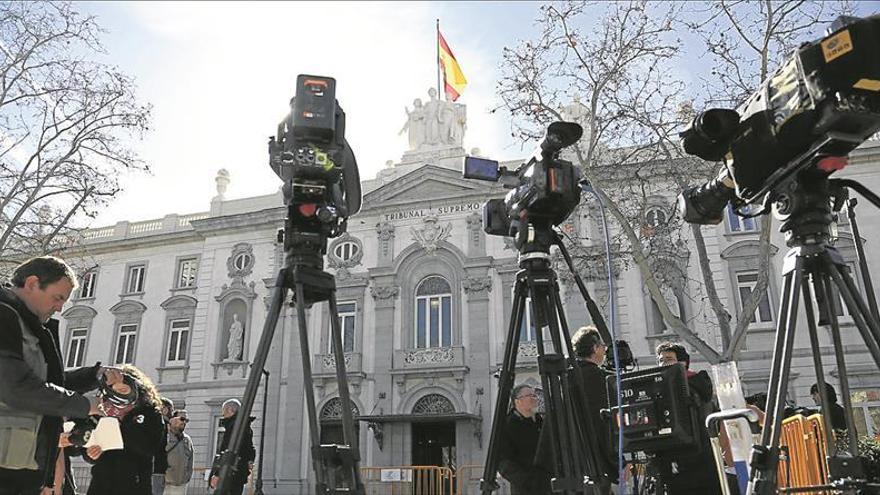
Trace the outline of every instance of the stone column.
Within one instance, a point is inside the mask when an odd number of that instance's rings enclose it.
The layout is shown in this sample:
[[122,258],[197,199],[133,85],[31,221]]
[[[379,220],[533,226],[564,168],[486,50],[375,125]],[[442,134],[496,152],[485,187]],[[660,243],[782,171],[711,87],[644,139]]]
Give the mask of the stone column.
[[[375,386],[375,393],[377,397],[383,397],[373,414],[392,414],[393,381],[390,373],[395,345],[394,340],[394,307],[399,295],[400,289],[395,283],[393,274],[374,276],[371,282],[370,292],[374,300],[374,360],[373,367],[376,379]],[[394,436],[391,426],[386,424],[384,433],[385,439],[383,450],[379,450],[375,440],[369,439],[369,448],[373,449],[373,465],[391,465],[391,453],[393,449],[391,442]]]
[[482,218],[480,212],[474,212],[466,217],[467,229],[467,254],[469,258],[481,257],[486,255],[485,244],[485,235],[482,229]]
[[378,266],[390,266],[394,256],[395,226],[389,222],[380,222],[376,226],[378,242]]
[[485,268],[469,274],[462,284],[467,298],[468,312],[469,345],[466,361],[470,369],[471,385],[470,389],[473,395],[474,410],[468,411],[483,417],[481,425],[460,422],[458,427],[464,427],[468,433],[472,431],[473,437],[469,443],[473,448],[458,450],[460,456],[458,460],[460,465],[481,463],[485,456],[485,450],[491,432],[492,410],[485,394],[491,387],[493,365],[490,361],[491,342],[487,322],[491,319],[489,295],[492,288],[492,282]]

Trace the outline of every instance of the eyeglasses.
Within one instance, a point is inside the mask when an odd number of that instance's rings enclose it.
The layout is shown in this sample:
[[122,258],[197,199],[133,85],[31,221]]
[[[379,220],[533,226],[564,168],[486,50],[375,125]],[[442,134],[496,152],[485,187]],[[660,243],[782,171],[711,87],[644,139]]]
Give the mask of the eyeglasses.
[[530,398],[536,398],[538,397],[537,394],[524,394],[515,398],[515,399]]
[[185,423],[189,422],[189,419],[186,417],[177,416],[171,419],[177,419]]

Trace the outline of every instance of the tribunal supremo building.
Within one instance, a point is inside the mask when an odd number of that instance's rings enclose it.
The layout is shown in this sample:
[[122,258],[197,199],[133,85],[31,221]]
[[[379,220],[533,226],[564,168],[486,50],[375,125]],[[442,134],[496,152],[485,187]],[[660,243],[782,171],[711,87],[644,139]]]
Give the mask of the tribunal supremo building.
[[[345,358],[363,466],[437,465],[459,468],[484,462],[497,388],[494,376],[502,360],[518,257],[509,241],[483,233],[480,210],[486,199],[505,194],[498,185],[461,179],[460,169],[463,153],[460,134],[454,140],[416,141],[398,163],[388,163],[375,179],[363,181],[363,211],[350,219],[348,232],[330,241],[325,265],[336,277]],[[186,215],[170,213],[156,220],[122,223],[86,231],[84,246],[74,254],[90,267],[62,314],[62,345],[67,367],[95,363],[133,363],[154,378],[162,394],[189,411],[197,465],[210,466],[221,432],[218,422],[222,401],[241,396],[266,316],[271,291],[284,256],[276,235],[286,213],[280,193],[241,199],[225,199],[230,175],[221,170],[215,179],[218,191],[208,211]],[[268,359],[268,399],[263,412],[262,392],[255,405],[255,442],[266,428],[263,469],[266,493],[310,493],[312,473],[295,311],[285,306]],[[726,307],[737,312],[757,281],[758,221],[728,214],[721,225],[703,227],[716,286]],[[661,340],[673,339],[634,266],[620,264],[615,271],[616,326],[620,336],[630,342],[642,366],[653,366],[653,347]],[[777,312],[784,241],[775,233],[769,288],[754,315],[739,366],[747,394],[766,388]],[[306,310],[322,442],[341,438],[340,407],[328,335],[330,318],[325,303]],[[850,318],[844,314],[842,328],[860,431],[872,434],[880,433],[880,375],[857,338]],[[702,338],[715,345],[720,342],[708,309],[695,256],[688,241],[677,258],[683,281],[666,290],[670,307]],[[854,178],[880,192],[880,142],[870,141],[853,153],[850,166],[838,175]],[[788,397],[804,404],[813,378],[805,331],[800,331]],[[602,249],[602,231],[594,206],[584,203],[564,226],[594,249]],[[880,256],[870,247],[880,241],[880,213],[866,203],[858,209],[872,273],[880,273]],[[518,379],[537,385],[534,325],[525,321],[519,351]],[[572,329],[590,321],[576,287],[561,273],[564,306]],[[671,187],[654,195],[644,213],[647,227],[666,223],[676,192]],[[584,274],[595,298],[604,305],[610,297],[603,270]],[[848,224],[841,222],[836,245],[848,260],[856,260]],[[830,329],[819,335],[825,354],[830,353]],[[826,355],[830,382],[836,383],[836,367]]]

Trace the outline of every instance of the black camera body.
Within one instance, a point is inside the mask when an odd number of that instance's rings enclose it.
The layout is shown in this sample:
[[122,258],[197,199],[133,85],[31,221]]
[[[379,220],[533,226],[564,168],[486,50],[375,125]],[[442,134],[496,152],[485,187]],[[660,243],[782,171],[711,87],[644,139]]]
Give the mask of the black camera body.
[[335,98],[336,88],[335,79],[321,76],[298,75],[296,95],[291,101],[291,112],[278,126],[276,135],[269,138],[270,167],[284,181],[283,192],[288,211],[289,228],[285,240],[285,248],[301,247],[322,252],[326,247],[326,239],[338,236],[346,230],[348,217],[358,212],[361,205],[360,181],[355,157],[345,138],[345,114]]
[[880,15],[862,19],[842,16],[832,24],[833,32],[819,40],[804,44],[737,109],[711,109],[701,113],[681,135],[684,151],[709,161],[724,161],[725,169],[717,180],[685,191],[680,198],[679,208],[687,222],[708,224],[721,222],[723,209],[730,200],[743,204],[756,202],[806,169],[819,175],[832,173],[837,168],[816,166],[819,158],[844,156],[880,130]]
[[565,221],[579,203],[581,190],[579,184],[582,176],[580,170],[570,162],[559,158],[559,151],[579,140],[583,131],[579,124],[568,122],[555,122],[549,125],[545,135],[532,157],[512,172],[501,166],[496,161],[472,157],[465,157],[463,172],[465,178],[501,182],[504,187],[511,189],[504,198],[490,199],[484,206],[482,212],[484,230],[487,234],[514,237],[516,248],[521,249],[533,240],[536,231],[546,230]]

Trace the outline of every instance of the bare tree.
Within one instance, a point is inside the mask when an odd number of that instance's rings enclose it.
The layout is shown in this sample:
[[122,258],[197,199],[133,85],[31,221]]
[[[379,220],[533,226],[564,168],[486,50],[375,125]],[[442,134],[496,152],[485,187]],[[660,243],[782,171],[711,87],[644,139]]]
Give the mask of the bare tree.
[[92,217],[120,191],[118,176],[131,171],[146,171],[147,167],[131,148],[131,138],[139,138],[148,127],[149,107],[137,102],[133,80],[112,66],[94,61],[103,51],[99,38],[101,30],[94,17],[81,15],[68,2],[1,2],[0,7],[0,184],[0,259],[7,265],[22,257],[56,251],[75,242],[77,232],[86,218]]
[[[707,106],[716,105],[734,107],[746,99],[794,50],[801,43],[819,35],[818,27],[829,22],[839,15],[852,13],[852,6],[848,1],[814,2],[804,0],[747,2],[742,0],[720,0],[693,9],[693,20],[683,25],[699,35],[714,67],[703,79],[705,91],[703,97]],[[760,254],[756,287],[744,301],[732,337],[726,342],[722,359],[728,361],[736,358],[744,343],[749,323],[768,287],[770,268],[770,238],[773,227],[772,216],[768,215],[762,218],[759,240]],[[709,264],[702,251],[699,255],[701,264]]]
[[[683,51],[680,38],[682,28],[698,31],[706,42],[706,50],[714,56],[725,51],[712,41],[716,33],[724,33],[731,46],[729,30],[751,37],[750,31],[738,25],[738,15],[728,3],[702,5],[696,10],[689,4],[664,4],[639,1],[607,3],[568,2],[542,5],[539,18],[540,36],[504,52],[503,76],[498,86],[503,108],[512,113],[514,134],[526,140],[538,137],[549,122],[562,118],[581,121],[586,132],[573,157],[604,202],[614,221],[612,233],[617,254],[637,267],[651,298],[669,328],[712,363],[731,358],[734,341],[742,336],[750,318],[739,318],[735,332],[731,328],[731,317],[718,295],[700,226],[683,227],[680,220],[668,214],[660,221],[649,215],[655,204],[671,211],[672,191],[703,181],[715,173],[718,166],[681,155],[676,133],[693,117],[696,98],[687,93],[689,88],[675,76],[675,67]],[[774,62],[781,58],[801,32],[825,18],[811,11],[767,3],[772,19],[761,24],[769,30],[758,54],[720,55],[731,64],[716,63],[706,79],[716,78],[719,71],[731,74],[716,87],[711,86],[702,101],[733,101],[757,87]],[[721,335],[721,352],[694,331],[669,296],[688,282],[697,285]],[[688,281],[680,259],[688,255],[686,244],[695,247],[701,275],[700,281]],[[755,289],[742,314],[753,314],[762,292]],[[750,74],[748,60],[760,59],[759,73]],[[769,229],[762,236],[762,243],[769,247]],[[761,15],[763,7],[750,10],[749,15]],[[596,261],[595,254],[584,259]],[[684,22],[698,17],[700,22]],[[730,13],[722,16],[715,9]]]

